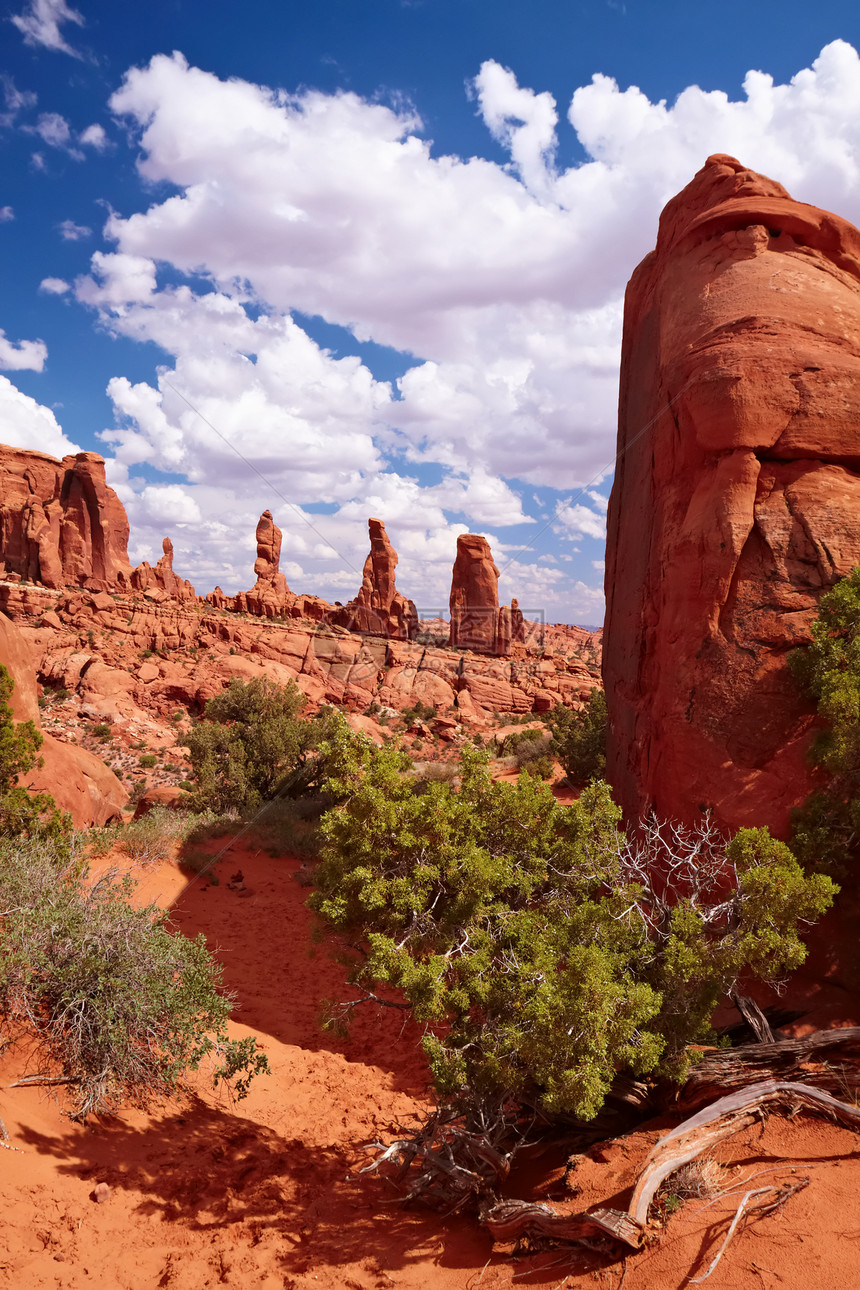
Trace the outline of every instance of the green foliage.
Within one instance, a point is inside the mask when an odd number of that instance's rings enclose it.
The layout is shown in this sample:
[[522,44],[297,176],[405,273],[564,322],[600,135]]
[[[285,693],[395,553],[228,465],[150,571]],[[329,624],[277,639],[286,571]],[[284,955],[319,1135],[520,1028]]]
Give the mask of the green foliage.
[[139,755],[138,761],[141,768],[148,769],[154,768],[157,764],[158,759],[156,754],[152,753]]
[[513,756],[517,768],[547,779],[551,777],[554,767],[554,760],[551,754],[553,747],[552,737],[544,730],[533,727],[508,734],[503,741],[500,751],[501,756]]
[[113,738],[113,732],[109,723],[97,723],[92,730],[92,734],[97,738],[104,740],[109,740]]
[[195,808],[248,815],[278,795],[296,795],[316,789],[325,771],[317,750],[332,724],[330,708],[313,720],[299,716],[306,700],[293,681],[284,688],[262,678],[246,683],[233,679],[228,688],[207,703],[204,718],[191,730],[186,741],[198,785],[194,797]]
[[250,1078],[267,1070],[267,1060],[254,1043],[229,1041],[225,1027],[232,1005],[218,990],[220,973],[201,936],[193,941],[170,930],[167,914],[155,905],[137,909],[130,904],[131,881],[110,870],[94,880],[73,846],[61,849],[46,839],[0,843],[0,1017],[3,1043],[38,1038],[42,1071],[69,1081],[76,1116],[113,1111],[127,1100],[141,1106],[180,1090],[184,1073],[210,1058],[215,1062],[214,1079],[231,1079],[241,1097]]
[[789,661],[797,682],[817,703],[819,713],[828,724],[812,745],[812,761],[827,775],[827,786],[813,793],[795,817],[794,849],[807,868],[841,876],[854,871],[860,842],[860,569],[855,569],[820,599],[818,617],[812,626],[813,644],[795,651]]
[[589,780],[601,778],[605,774],[606,756],[607,711],[605,693],[600,689],[594,688],[586,705],[580,712],[574,712],[564,706],[558,705],[546,719],[553,735],[553,753],[561,764],[569,780],[576,785],[586,784]]
[[14,689],[14,682],[7,668],[0,664],[0,838],[22,836],[62,836],[70,826],[69,820],[59,812],[53,798],[47,793],[29,793],[26,787],[17,783],[18,777],[41,765],[38,753],[44,739],[32,721],[15,723],[9,701]]
[[169,856],[175,843],[184,841],[192,830],[200,827],[205,820],[188,812],[163,806],[156,806],[140,817],[132,821],[123,828],[118,840],[120,848],[133,860],[142,866],[155,865]]
[[407,726],[416,722],[427,723],[434,719],[436,715],[436,710],[435,705],[425,704],[419,700],[415,702],[412,706],[402,711],[401,717]]
[[406,755],[391,747],[378,751],[343,727],[330,742],[331,790],[342,804],[322,818],[322,859],[311,907],[362,952],[351,979],[366,990],[378,982],[401,990],[426,1029],[424,1044],[440,1091],[536,1097],[550,1110],[596,1115],[616,1071],[681,1073],[687,1044],[710,1037],[709,1021],[717,998],[743,971],[769,978],[797,965],[804,953],[797,934],[799,921],[817,917],[831,900],[833,886],[823,877],[805,878],[789,850],[760,829],[741,833],[728,847],[706,826],[703,837],[677,830],[632,844],[618,828],[619,814],[604,783],[594,781],[570,807],[560,807],[538,778],[523,774],[515,785],[491,780],[486,755],[468,746],[462,752],[460,790],[442,782],[410,783]]

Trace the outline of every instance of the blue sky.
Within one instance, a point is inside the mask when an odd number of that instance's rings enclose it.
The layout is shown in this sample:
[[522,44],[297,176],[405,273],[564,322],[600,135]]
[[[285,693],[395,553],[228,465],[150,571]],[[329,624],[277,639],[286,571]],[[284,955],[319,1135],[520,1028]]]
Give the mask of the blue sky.
[[202,590],[250,586],[255,517],[268,506],[284,531],[282,565],[292,588],[342,600],[354,594],[366,550],[366,517],[380,515],[401,556],[397,582],[424,610],[445,607],[457,532],[486,532],[503,573],[500,593],[555,621],[600,622],[604,516],[611,479],[623,286],[654,240],[659,210],[713,151],[729,152],[780,180],[796,195],[860,222],[860,19],[852,3],[701,6],[657,0],[222,0],[151,0],[145,7],[67,0],[20,0],[0,6],[0,301],[0,440],[57,454],[82,448],[101,452],[131,518],[133,559],[156,558],[164,533],[175,541],[177,570]]

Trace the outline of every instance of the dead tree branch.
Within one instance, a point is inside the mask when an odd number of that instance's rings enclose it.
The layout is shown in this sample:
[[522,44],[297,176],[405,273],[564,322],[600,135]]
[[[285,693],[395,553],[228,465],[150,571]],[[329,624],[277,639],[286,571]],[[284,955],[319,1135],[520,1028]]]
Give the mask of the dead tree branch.
[[550,1205],[508,1200],[485,1207],[480,1220],[497,1239],[507,1240],[525,1236],[550,1238],[556,1240],[579,1240],[597,1230],[635,1249],[640,1247],[646,1233],[649,1207],[658,1187],[672,1173],[728,1137],[755,1123],[762,1110],[782,1106],[795,1110],[801,1107],[824,1112],[848,1127],[860,1130],[860,1109],[808,1085],[784,1081],[766,1081],[746,1089],[738,1090],[697,1113],[660,1139],[651,1152],[637,1181],[626,1213],[604,1207],[582,1214],[565,1213]]

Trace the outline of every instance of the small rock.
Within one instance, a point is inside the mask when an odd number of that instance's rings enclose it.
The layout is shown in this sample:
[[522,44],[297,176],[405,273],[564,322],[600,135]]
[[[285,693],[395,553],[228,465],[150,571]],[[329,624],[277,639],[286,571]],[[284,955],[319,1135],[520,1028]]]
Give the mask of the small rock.
[[110,1186],[104,1182],[100,1182],[95,1187],[92,1194],[92,1199],[99,1204],[103,1204],[109,1200],[111,1193]]

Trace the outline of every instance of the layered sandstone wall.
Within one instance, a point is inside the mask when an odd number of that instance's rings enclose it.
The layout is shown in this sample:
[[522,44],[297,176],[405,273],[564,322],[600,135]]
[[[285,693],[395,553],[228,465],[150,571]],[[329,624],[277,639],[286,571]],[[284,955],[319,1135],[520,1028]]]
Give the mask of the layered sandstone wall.
[[504,659],[357,634],[308,622],[259,622],[208,606],[155,603],[138,598],[80,591],[57,593],[42,588],[0,585],[0,606],[19,623],[33,653],[40,680],[52,687],[60,686],[80,696],[82,715],[99,722],[139,719],[143,708],[172,714],[178,704],[197,711],[235,677],[245,679],[265,675],[282,685],[293,679],[312,703],[334,703],[361,714],[373,703],[401,711],[419,701],[443,712],[453,708],[465,722],[492,722],[492,713],[545,713],[558,704],[580,707],[600,679],[600,634],[581,633],[575,642],[541,656]]
[[611,723],[607,774],[629,818],[647,810],[691,821],[709,807],[727,827],[765,822],[785,832],[791,807],[807,796],[811,782],[805,756],[814,716],[789,676],[787,654],[807,639],[821,594],[860,561],[860,233],[843,219],[792,200],[780,184],[747,170],[733,158],[715,155],[662,213],[656,247],[630,279],[625,303],[617,466],[609,508],[603,672]]

